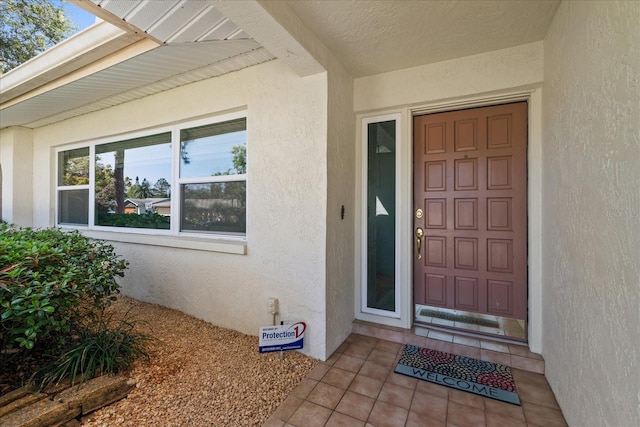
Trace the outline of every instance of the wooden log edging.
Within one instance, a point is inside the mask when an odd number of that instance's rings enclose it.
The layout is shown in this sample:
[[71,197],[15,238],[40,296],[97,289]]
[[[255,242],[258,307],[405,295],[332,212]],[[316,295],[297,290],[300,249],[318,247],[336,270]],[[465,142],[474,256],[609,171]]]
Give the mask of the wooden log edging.
[[135,382],[122,377],[108,376],[102,376],[88,381],[82,384],[64,390],[51,398],[47,395],[42,399],[22,405],[18,402],[24,399],[36,399],[32,396],[37,395],[41,397],[42,393],[33,393],[33,389],[27,392],[21,389],[14,391],[14,396],[3,395],[4,406],[0,407],[0,411],[13,405],[13,409],[0,416],[0,427],[45,427],[65,424],[81,415],[85,415],[110,404],[127,396],[130,391],[135,387]]

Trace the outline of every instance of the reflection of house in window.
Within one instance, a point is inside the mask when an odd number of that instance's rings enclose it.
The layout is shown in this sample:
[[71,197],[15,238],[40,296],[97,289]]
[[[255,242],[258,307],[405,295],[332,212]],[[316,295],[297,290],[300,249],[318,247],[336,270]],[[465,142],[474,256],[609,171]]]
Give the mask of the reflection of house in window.
[[129,198],[124,201],[124,213],[129,214],[136,214],[140,215],[148,213],[156,213],[165,216],[170,216],[171,209],[170,208],[171,198],[151,198],[141,199]]

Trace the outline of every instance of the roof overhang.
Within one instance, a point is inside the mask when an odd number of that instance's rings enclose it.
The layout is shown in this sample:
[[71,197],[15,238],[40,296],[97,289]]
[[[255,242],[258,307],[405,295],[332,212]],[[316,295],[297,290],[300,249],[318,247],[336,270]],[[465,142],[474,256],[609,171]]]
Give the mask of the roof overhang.
[[276,57],[215,7],[225,5],[224,10],[240,16],[249,9],[258,15],[267,13],[254,1],[240,2],[183,0],[145,1],[72,0],[77,4],[104,20],[47,51],[3,76],[0,88],[0,127],[19,126],[34,128],[106,108],[197,81],[221,75],[272,60]]

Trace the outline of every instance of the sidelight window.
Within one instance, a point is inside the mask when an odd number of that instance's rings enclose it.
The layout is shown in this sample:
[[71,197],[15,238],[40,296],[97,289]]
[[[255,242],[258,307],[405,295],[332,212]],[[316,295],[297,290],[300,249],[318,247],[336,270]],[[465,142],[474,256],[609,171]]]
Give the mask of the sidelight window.
[[363,259],[362,312],[396,317],[399,310],[397,247],[397,235],[398,219],[396,214],[397,186],[396,172],[398,159],[399,121],[396,115],[389,117],[379,117],[365,120],[363,124],[364,167],[365,175],[365,190],[366,216],[363,220],[363,248],[365,253]]

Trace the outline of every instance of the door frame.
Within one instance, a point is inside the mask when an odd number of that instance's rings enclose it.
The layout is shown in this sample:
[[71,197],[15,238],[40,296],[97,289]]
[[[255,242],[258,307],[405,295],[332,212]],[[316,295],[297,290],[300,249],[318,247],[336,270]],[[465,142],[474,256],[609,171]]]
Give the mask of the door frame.
[[[357,153],[362,153],[362,144],[366,142],[366,133],[363,129],[363,121],[392,114],[400,114],[401,138],[398,142],[398,152],[396,177],[399,188],[396,198],[397,214],[400,219],[398,227],[396,264],[399,268],[400,285],[399,292],[399,317],[391,318],[363,312],[361,302],[363,297],[361,285],[367,273],[361,269],[367,252],[362,243],[363,227],[366,227],[366,202],[360,197],[356,197],[356,235],[355,284],[355,319],[408,329],[413,326],[413,273],[412,269],[413,239],[412,217],[413,199],[413,117],[419,115],[495,105],[519,101],[528,101],[527,186],[528,272],[528,327],[527,336],[530,350],[542,354],[542,189],[542,88],[537,86],[526,89],[429,102],[420,105],[402,106],[381,111],[361,112],[356,115]],[[356,156],[356,187],[356,194],[361,194],[366,186],[366,173],[363,169],[363,156]]]

